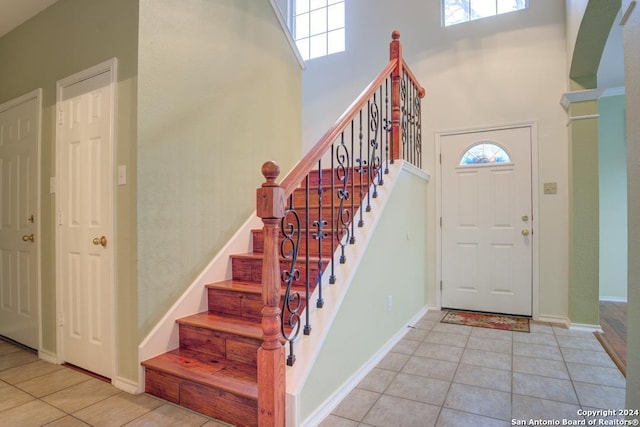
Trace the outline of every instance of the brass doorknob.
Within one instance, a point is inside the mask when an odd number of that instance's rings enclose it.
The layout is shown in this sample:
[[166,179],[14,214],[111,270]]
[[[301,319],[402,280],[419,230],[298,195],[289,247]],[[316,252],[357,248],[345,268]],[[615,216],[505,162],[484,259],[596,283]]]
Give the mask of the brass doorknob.
[[529,230],[527,229],[523,229],[521,232],[523,236],[528,236],[529,234]]
[[106,247],[107,243],[107,239],[104,235],[100,237],[95,237],[92,241],[95,246],[100,245],[104,247]]
[[22,236],[22,240],[26,242],[29,241],[34,242],[34,235],[33,233],[31,234]]

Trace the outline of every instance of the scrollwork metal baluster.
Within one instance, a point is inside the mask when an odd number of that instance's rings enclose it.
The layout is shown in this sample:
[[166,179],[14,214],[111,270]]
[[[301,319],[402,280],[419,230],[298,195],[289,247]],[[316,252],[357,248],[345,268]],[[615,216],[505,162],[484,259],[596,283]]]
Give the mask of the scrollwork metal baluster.
[[336,148],[336,152],[335,156],[337,164],[335,171],[335,177],[341,187],[337,191],[337,196],[340,201],[335,226],[337,243],[340,245],[341,251],[339,262],[344,264],[346,261],[345,248],[350,238],[350,232],[349,225],[351,222],[351,212],[344,206],[350,200],[350,194],[348,186],[350,166],[350,154],[344,141],[344,133],[341,133],[340,143]]
[[[335,223],[335,197],[336,193],[335,178],[335,141],[331,146],[331,186],[330,190],[331,198],[331,224],[330,231],[331,253],[333,258],[335,251],[335,239],[336,233],[334,225]],[[332,257],[331,268],[331,273],[329,279],[330,284],[336,284],[335,268],[335,264]],[[341,133],[341,139],[344,140],[344,135],[345,134]]]
[[[313,221],[313,225],[317,231],[313,234],[313,238],[317,241],[319,257],[317,264],[318,268],[318,273],[316,279],[316,285],[318,288],[318,298],[316,304],[316,308],[322,308],[324,305],[324,301],[322,295],[322,287],[321,285],[323,272],[322,251],[322,244],[323,240],[326,236],[324,229],[328,223],[323,217],[323,210],[322,212],[323,205],[322,201],[323,187],[323,181],[322,160],[319,160],[318,165],[318,219]],[[309,259],[309,248],[307,251],[307,259]]]
[[415,99],[415,106],[417,121],[417,126],[416,131],[415,142],[417,150],[417,165],[420,169],[422,166],[422,145],[421,122],[421,102],[420,93]]
[[[359,201],[360,205],[363,205],[364,194],[363,187],[363,179],[367,162],[363,155],[363,114],[361,109],[359,113],[359,133],[358,137],[359,145],[359,156],[357,160],[358,166],[356,170],[358,174],[359,178],[358,186],[359,196]],[[359,211],[359,216],[358,227],[362,227],[364,224],[363,215],[363,211],[361,208]],[[355,212],[355,206],[352,200],[352,212]],[[354,238],[355,234],[351,237]]]
[[[302,300],[299,292],[292,289],[294,283],[300,280],[300,272],[297,266],[297,261],[299,249],[301,229],[300,228],[300,218],[294,207],[294,198],[292,194],[289,198],[289,205],[281,222],[281,228],[283,235],[283,239],[280,246],[280,251],[281,257],[289,262],[289,267],[281,273],[281,278],[286,286],[285,292],[282,304],[282,310],[281,331],[283,336],[289,344],[290,348],[289,355],[287,359],[287,365],[292,366],[295,362],[295,355],[293,349],[294,343],[299,334],[301,325],[300,312],[302,308]],[[289,333],[286,329],[290,329]]]
[[[380,167],[380,158],[377,153],[379,145],[378,139],[379,121],[380,120],[379,113],[379,109],[377,101],[376,92],[373,96],[373,101],[370,105],[369,112],[369,125],[370,135],[374,135],[369,140],[370,153],[369,162],[369,181],[373,187],[373,192],[372,197],[377,199],[378,195],[377,188],[380,181],[376,181],[376,176]],[[367,211],[371,210],[370,205],[367,206]]]
[[384,174],[389,174],[389,135],[391,131],[392,121],[388,118],[390,117],[389,108],[389,82],[390,78],[388,77],[385,81],[385,116],[383,128],[385,132],[385,169]]
[[354,219],[355,213],[354,206],[355,208],[355,175],[356,169],[355,164],[356,160],[355,151],[355,137],[354,122],[352,119],[351,124],[351,157],[350,172],[349,172],[352,176],[350,181],[351,183],[351,193],[353,196],[350,201],[350,205],[349,222],[351,229],[350,233],[349,244],[355,244],[355,223]]
[[407,85],[406,74],[403,74],[400,85],[401,101],[401,116],[402,138],[402,157],[407,160],[407,141],[408,135],[409,117],[407,97],[408,97],[407,90]]

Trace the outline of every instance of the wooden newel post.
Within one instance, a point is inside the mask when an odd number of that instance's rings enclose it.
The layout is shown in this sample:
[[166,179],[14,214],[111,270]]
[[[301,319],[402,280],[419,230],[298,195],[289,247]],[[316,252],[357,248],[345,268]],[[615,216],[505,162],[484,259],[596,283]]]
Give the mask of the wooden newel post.
[[391,143],[391,164],[396,159],[402,158],[401,149],[402,134],[401,119],[401,96],[400,92],[403,62],[402,53],[402,47],[400,41],[400,32],[395,29],[392,33],[392,40],[390,44],[390,60],[397,59],[397,62],[391,74],[391,92],[392,112]]
[[257,215],[263,220],[264,242],[264,254],[262,272],[262,297],[264,306],[262,314],[263,344],[258,350],[257,361],[258,389],[258,425],[264,427],[271,426],[280,427],[285,425],[285,349],[281,342],[280,299],[281,282],[280,273],[278,240],[279,236],[279,224],[285,212],[284,190],[275,182],[280,172],[279,166],[274,162],[269,161],[262,166],[262,173],[267,180],[257,191]]

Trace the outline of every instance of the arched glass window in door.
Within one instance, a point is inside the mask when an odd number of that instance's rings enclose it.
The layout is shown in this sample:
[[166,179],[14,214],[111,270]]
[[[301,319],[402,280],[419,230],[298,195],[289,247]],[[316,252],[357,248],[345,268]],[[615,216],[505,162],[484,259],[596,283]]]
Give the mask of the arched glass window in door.
[[505,150],[501,147],[495,144],[488,142],[482,142],[473,146],[466,151],[462,157],[459,164],[463,166],[466,165],[488,164],[495,163],[510,163],[511,159]]

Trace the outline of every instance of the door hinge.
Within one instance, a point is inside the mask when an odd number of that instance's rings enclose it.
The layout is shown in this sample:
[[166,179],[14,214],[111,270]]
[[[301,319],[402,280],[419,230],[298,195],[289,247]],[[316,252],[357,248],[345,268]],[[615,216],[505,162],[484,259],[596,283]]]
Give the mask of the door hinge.
[[443,283],[441,279],[440,281],[440,291],[442,291],[443,285]]
[[439,157],[439,163],[442,164],[442,155],[440,152]]
[[443,222],[442,217],[440,217],[440,226],[442,229]]
[[64,114],[63,111],[58,111],[58,125],[63,125]]

